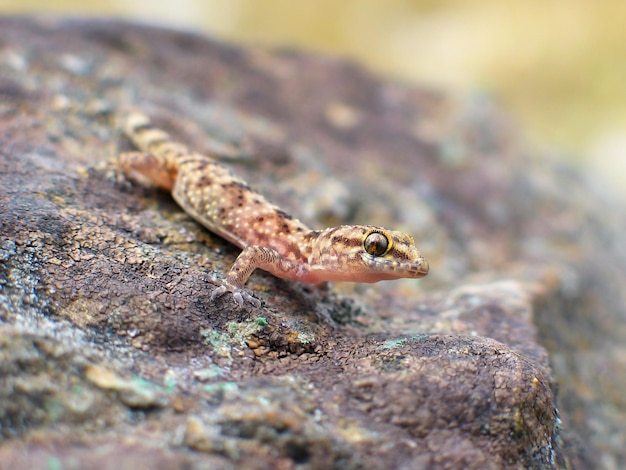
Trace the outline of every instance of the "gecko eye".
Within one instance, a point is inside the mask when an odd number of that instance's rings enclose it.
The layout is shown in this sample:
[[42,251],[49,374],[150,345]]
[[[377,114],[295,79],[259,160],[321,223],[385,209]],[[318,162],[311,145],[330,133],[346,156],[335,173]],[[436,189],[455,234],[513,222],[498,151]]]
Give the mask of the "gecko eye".
[[372,232],[367,235],[364,241],[364,248],[367,253],[373,256],[379,257],[387,253],[390,247],[390,243],[388,238],[384,234],[377,232]]

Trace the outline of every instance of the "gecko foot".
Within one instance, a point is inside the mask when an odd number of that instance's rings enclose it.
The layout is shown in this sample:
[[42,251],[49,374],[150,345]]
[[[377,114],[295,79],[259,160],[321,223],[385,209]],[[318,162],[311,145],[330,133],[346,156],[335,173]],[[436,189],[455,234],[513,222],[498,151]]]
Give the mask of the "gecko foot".
[[210,297],[211,301],[212,301],[228,292],[232,294],[233,299],[238,306],[242,309],[244,302],[244,300],[250,303],[256,307],[261,307],[261,301],[257,299],[243,289],[237,287],[229,283],[222,281],[218,281],[221,285],[213,290]]

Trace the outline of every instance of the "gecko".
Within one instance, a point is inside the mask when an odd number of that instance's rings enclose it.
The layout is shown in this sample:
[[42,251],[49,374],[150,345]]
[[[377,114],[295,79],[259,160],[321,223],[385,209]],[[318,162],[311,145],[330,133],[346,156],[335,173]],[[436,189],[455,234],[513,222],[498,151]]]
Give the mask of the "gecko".
[[224,279],[216,280],[218,285],[211,293],[211,302],[229,291],[239,308],[243,307],[244,300],[259,308],[262,303],[243,287],[256,268],[267,271],[279,278],[314,284],[330,281],[341,281],[371,283],[402,278],[421,278],[428,274],[429,264],[417,249],[413,237],[407,234],[372,225],[341,225],[321,230],[313,230],[269,201],[220,162],[211,156],[193,151],[183,144],[173,140],[166,131],[155,127],[144,113],[133,112],[123,117],[122,130],[137,150],[119,153],[118,164],[123,172],[130,180],[146,182],[171,193],[173,198],[186,213],[210,231],[242,249]]

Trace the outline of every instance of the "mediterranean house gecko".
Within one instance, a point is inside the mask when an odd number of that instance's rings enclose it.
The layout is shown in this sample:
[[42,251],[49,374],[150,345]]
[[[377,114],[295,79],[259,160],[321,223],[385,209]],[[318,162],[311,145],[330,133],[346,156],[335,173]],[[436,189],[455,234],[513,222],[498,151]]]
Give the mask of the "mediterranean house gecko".
[[261,305],[260,301],[244,290],[244,285],[254,270],[258,268],[265,270],[280,278],[315,284],[327,281],[372,282],[403,278],[420,278],[428,275],[429,265],[416,248],[413,238],[408,234],[370,225],[343,225],[322,230],[313,230],[269,202],[223,165],[208,156],[191,151],[183,144],[173,141],[165,131],[153,127],[148,117],[139,113],[133,113],[124,118],[123,131],[140,151],[121,153],[118,160],[122,171],[132,179],[147,180],[154,185],[171,192],[174,199],[189,215],[212,232],[243,249],[226,276],[211,294],[211,301],[229,291],[240,308],[245,300],[257,307]]

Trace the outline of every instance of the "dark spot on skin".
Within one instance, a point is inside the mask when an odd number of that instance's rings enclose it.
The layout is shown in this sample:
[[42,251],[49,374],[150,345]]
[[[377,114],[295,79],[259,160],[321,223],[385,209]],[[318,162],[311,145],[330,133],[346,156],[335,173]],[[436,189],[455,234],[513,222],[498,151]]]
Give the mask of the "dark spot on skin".
[[250,187],[246,184],[242,182],[238,181],[231,181],[226,183],[222,183],[221,186],[226,189],[227,188],[239,188],[240,192],[246,191],[250,191]]
[[296,259],[302,258],[302,253],[298,246],[295,244],[291,244],[289,248],[289,250]]
[[197,170],[201,171],[205,170],[209,162],[205,161],[199,161],[197,165]]
[[[304,236],[305,240],[311,240],[319,237],[320,233],[320,231],[313,231],[313,230],[309,232]],[[304,230],[300,227],[296,230],[300,232]]]
[[239,193],[237,197],[239,200],[243,200],[244,198],[244,197],[243,193]]
[[254,200],[253,198],[253,203],[259,205],[257,204],[261,204],[261,200],[260,200],[256,198]]
[[258,218],[257,216],[257,221],[259,222],[263,222],[265,220],[263,216],[259,216]]
[[201,187],[208,186],[212,184],[212,179],[206,175],[203,175],[198,181],[197,179],[196,185],[197,187]]
[[289,228],[288,224],[283,224],[282,227],[284,233],[286,234],[290,234],[291,232],[290,228]]
[[292,220],[293,218],[294,217],[290,215],[283,211],[279,209],[276,209],[275,212],[277,215],[287,220]]
[[219,207],[218,210],[219,214],[223,214],[224,213],[226,209],[223,207]]
[[239,202],[237,205],[237,207],[242,207],[243,206],[243,202]]
[[298,232],[302,232],[305,230],[301,227],[297,227],[296,230]]

